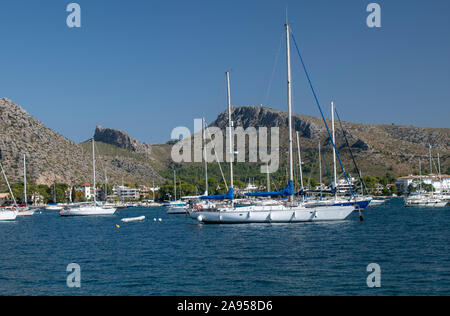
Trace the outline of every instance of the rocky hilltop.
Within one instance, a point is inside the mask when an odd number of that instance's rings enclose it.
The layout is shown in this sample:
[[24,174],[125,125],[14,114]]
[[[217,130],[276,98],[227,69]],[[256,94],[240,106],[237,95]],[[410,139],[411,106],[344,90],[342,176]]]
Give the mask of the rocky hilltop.
[[[23,178],[23,155],[27,155],[27,175],[30,182],[49,185],[55,181],[73,184],[92,181],[91,146],[86,146],[82,144],[77,144],[47,127],[41,122],[27,113],[24,109],[5,98],[0,98],[0,145],[3,155],[3,163],[8,176],[11,182],[20,182]],[[157,173],[153,168],[153,161],[148,157],[151,153],[150,146],[138,142],[123,134],[125,148],[119,153],[115,148],[107,150],[107,145],[97,144],[98,163],[100,174],[106,169],[110,180],[120,183],[122,179],[131,183],[147,182],[160,179]],[[103,132],[98,128],[95,136],[104,137],[110,132]],[[136,151],[135,155],[129,155],[130,150]],[[101,149],[111,154],[103,155]],[[112,131],[111,135],[119,135]]]
[[151,157],[152,146],[146,143],[140,142],[130,137],[126,132],[109,128],[102,128],[102,126],[97,126],[95,131],[94,136],[95,141],[105,143],[138,153]]
[[[3,163],[11,182],[21,182],[23,177],[22,154],[27,156],[28,179],[38,184],[50,184],[55,181],[76,184],[83,182],[90,182],[92,177],[91,156],[91,146],[88,142],[77,144],[47,127],[42,123],[28,114],[24,109],[5,98],[0,98],[0,145],[3,155]],[[387,172],[398,176],[412,173],[418,169],[418,156],[428,157],[428,144],[432,145],[434,154],[440,152],[442,171],[446,172],[450,166],[450,129],[442,129],[389,125],[370,125],[342,122],[350,144],[365,175],[384,176]],[[95,131],[98,171],[101,176],[106,168],[110,182],[137,184],[161,183],[165,177],[172,178],[171,168],[189,167],[189,164],[173,164],[170,157],[171,144],[152,145],[137,141],[123,131],[98,126]],[[317,143],[321,140],[324,155],[330,164],[331,147],[330,141],[322,120],[316,117],[300,115],[293,115],[293,128],[301,134],[301,143],[305,164],[311,167],[313,175],[317,167]],[[287,113],[268,108],[256,106],[233,107],[233,119],[236,127],[280,127],[281,154],[288,149]],[[338,121],[337,143],[348,171],[354,172],[351,158]],[[228,113],[223,111],[212,125],[225,129],[228,124]],[[243,178],[256,175],[242,174]],[[280,159],[286,159],[285,154]],[[283,166],[279,172],[284,172]]]
[[[398,176],[411,173],[418,169],[418,156],[423,156],[423,160],[428,158],[428,145],[432,145],[434,156],[439,151],[441,158],[442,171],[446,171],[450,164],[449,158],[450,152],[450,129],[427,128],[407,126],[387,125],[369,125],[346,122],[341,122],[350,144],[358,158],[358,163],[366,175],[383,176],[388,172]],[[236,127],[280,127],[281,145],[286,151],[288,144],[288,113],[273,109],[259,106],[242,106],[233,108],[233,120]],[[293,129],[301,134],[301,147],[311,155],[312,159],[316,159],[319,138],[324,145],[324,152],[331,153],[331,143],[322,119],[315,117],[293,114]],[[337,144],[346,160],[347,167],[351,166],[351,161],[339,122],[336,120],[337,136]],[[226,111],[219,115],[217,119],[211,125],[224,129],[228,124],[228,112]],[[331,129],[331,121],[327,121],[329,125]]]

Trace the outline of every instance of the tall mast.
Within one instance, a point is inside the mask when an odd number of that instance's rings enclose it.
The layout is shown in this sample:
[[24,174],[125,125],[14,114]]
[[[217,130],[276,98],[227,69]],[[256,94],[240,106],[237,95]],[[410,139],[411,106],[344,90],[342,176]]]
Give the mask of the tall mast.
[[94,202],[94,206],[96,206],[96,173],[95,156],[95,141],[93,137],[92,140],[92,147],[93,169],[93,188]]
[[24,203],[26,207],[27,205],[27,185],[26,168],[26,156],[24,153]]
[[267,191],[269,192],[271,191],[270,178],[269,168],[269,164],[267,164]]
[[[290,25],[286,22],[286,46],[287,68],[287,75],[288,109],[289,115],[288,120],[289,124],[289,181],[293,181],[293,153],[292,146],[293,148],[292,129],[292,91],[291,68],[290,44]],[[290,198],[291,203],[294,197],[293,198],[293,194]]]
[[322,169],[321,152],[321,143],[319,139],[319,146],[318,144],[319,148],[319,183],[321,195],[321,200],[323,196],[322,191]]
[[[333,187],[336,188],[337,184],[337,173],[336,154],[336,149],[334,145],[333,148],[333,162],[334,178],[334,182]],[[334,106],[334,102],[331,102],[332,123],[332,130],[333,144],[336,144],[335,131],[335,114],[334,116],[335,111]],[[337,189],[335,192],[335,197],[337,197]]]
[[174,196],[174,201],[177,201],[177,192],[176,177],[176,172],[174,169],[174,192],[175,198]]
[[105,175],[105,187],[104,185],[105,189],[105,202],[107,202],[108,193],[107,180],[108,182],[107,177],[107,172],[105,167],[104,171]]
[[230,159],[230,187],[234,189],[233,170],[233,164],[234,156],[233,151],[234,153],[232,134],[233,136],[232,130],[233,126],[232,117],[231,98],[230,77],[230,72],[226,72],[227,82],[227,96],[228,104],[229,124],[229,139],[230,153],[229,151]]
[[17,206],[17,203],[12,190],[10,184],[8,180],[5,172],[3,168],[3,166],[0,161],[0,166],[1,170],[6,182],[10,193],[14,203],[14,206]]
[[419,156],[419,190],[422,191],[422,168],[421,159]]
[[301,189],[304,189],[303,173],[302,168],[302,164],[301,153],[299,137],[299,133],[297,130],[296,134],[297,138],[297,145],[298,157],[299,165],[300,175]]
[[155,188],[154,181],[153,179],[152,189],[152,193],[153,201],[155,201],[155,193],[154,192]]
[[441,179],[441,170],[440,159],[440,155],[438,152],[437,156],[438,162],[438,174],[440,181]]
[[429,151],[430,167],[430,175],[434,174],[433,173],[432,160],[432,147],[430,143],[429,146]]
[[203,152],[205,164],[205,196],[208,196],[209,187],[208,184],[208,166],[206,150],[206,122],[204,117],[203,120]]

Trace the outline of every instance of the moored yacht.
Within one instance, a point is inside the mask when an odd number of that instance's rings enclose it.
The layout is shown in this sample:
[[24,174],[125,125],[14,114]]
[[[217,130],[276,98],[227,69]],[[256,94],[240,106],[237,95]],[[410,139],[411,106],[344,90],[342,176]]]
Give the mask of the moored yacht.
[[270,192],[257,195],[266,197],[278,196],[289,197],[289,200],[280,205],[256,205],[241,207],[235,207],[233,200],[234,191],[233,182],[233,160],[234,151],[232,133],[233,123],[232,121],[230,83],[230,73],[226,72],[227,80],[227,88],[229,131],[230,178],[231,182],[230,189],[226,196],[209,197],[209,199],[229,199],[231,206],[204,211],[195,209],[189,213],[190,217],[206,224],[237,224],[260,223],[286,223],[345,220],[351,214],[355,208],[353,205],[349,206],[331,206],[307,208],[300,202],[294,201],[293,180],[292,120],[292,95],[291,72],[290,47],[290,38],[291,34],[289,24],[286,24],[287,80],[288,87],[289,129],[289,183],[286,189],[279,192]]
[[[60,211],[60,215],[64,217],[79,216],[103,216],[114,215],[117,209],[113,207],[103,206],[98,204],[96,198],[96,191],[93,195],[94,197],[94,201],[93,205],[89,205],[69,206],[66,207]],[[92,140],[93,162],[93,178],[94,182],[93,186],[95,191],[96,183],[96,179],[95,156],[95,142],[93,138]]]

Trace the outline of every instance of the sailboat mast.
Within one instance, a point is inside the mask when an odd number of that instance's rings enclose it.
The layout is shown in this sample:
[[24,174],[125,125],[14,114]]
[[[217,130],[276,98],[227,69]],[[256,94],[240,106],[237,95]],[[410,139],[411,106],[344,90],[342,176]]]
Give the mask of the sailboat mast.
[[105,189],[105,202],[107,202],[108,194],[108,189],[107,184],[108,180],[107,177],[107,173],[106,168],[104,169],[105,175],[105,187],[104,185]]
[[93,137],[92,140],[92,149],[93,155],[92,153],[93,163],[93,190],[94,202],[94,206],[96,206],[96,173],[95,156],[95,141]]
[[422,166],[421,159],[419,156],[419,190],[422,191]]
[[208,196],[209,187],[208,184],[208,166],[206,150],[206,122],[204,117],[203,120],[203,149],[205,168],[205,196]]
[[297,145],[298,157],[299,165],[300,175],[301,189],[304,189],[303,173],[302,168],[302,166],[301,151],[300,146],[299,133],[297,130],[296,134],[297,138]]
[[430,175],[434,174],[433,173],[432,158],[432,147],[430,143],[429,146],[429,151],[430,167]]
[[269,166],[267,163],[267,170],[266,168],[267,172],[267,191],[270,192],[271,190],[270,179]]
[[[293,149],[292,126],[292,91],[291,68],[290,44],[290,25],[286,22],[286,46],[287,68],[287,89],[288,95],[287,93],[288,101],[288,109],[289,115],[288,119],[289,131],[289,181],[293,181],[293,152],[292,147]],[[290,198],[291,203],[293,200],[293,194]]]
[[26,168],[26,156],[24,153],[24,203],[26,207],[27,205],[27,185]]
[[174,192],[175,198],[174,196],[174,201],[177,201],[177,192],[176,177],[176,172],[174,169]]
[[10,184],[8,180],[5,172],[3,168],[3,166],[0,161],[0,166],[1,170],[6,182],[10,193],[13,200],[15,206],[17,206],[17,203],[12,190]]
[[437,156],[438,162],[438,175],[440,180],[442,180],[441,177],[441,170],[440,159],[440,155],[438,152]]
[[321,199],[323,197],[322,190],[322,169],[321,152],[321,143],[319,139],[319,146],[318,144],[319,154],[319,183],[321,195]]
[[[333,187],[336,188],[337,186],[337,173],[336,154],[336,149],[334,145],[333,148],[333,164],[334,178],[334,182]],[[332,130],[333,144],[336,144],[335,129],[335,113],[334,102],[331,102],[332,123]],[[336,189],[335,197],[337,197],[337,191]]]
[[228,104],[229,126],[229,130],[228,134],[229,138],[229,142],[230,152],[229,151],[230,159],[230,187],[234,189],[233,168],[234,153],[232,134],[233,136],[232,130],[233,126],[232,117],[231,98],[230,77],[230,72],[226,72],[227,84],[227,98]]

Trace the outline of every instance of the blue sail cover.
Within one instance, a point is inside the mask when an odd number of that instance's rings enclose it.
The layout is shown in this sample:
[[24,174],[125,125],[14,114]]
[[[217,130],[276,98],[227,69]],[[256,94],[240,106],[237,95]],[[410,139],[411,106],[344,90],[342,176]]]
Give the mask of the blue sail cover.
[[200,197],[200,199],[205,200],[233,200],[234,196],[234,189],[232,188],[230,188],[227,194],[223,195],[219,195],[205,196]]
[[284,197],[291,196],[294,194],[293,181],[289,181],[288,186],[284,189],[280,191],[276,192],[268,192],[250,193],[246,193],[245,196],[252,197],[277,197],[279,196]]

